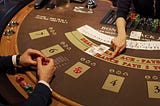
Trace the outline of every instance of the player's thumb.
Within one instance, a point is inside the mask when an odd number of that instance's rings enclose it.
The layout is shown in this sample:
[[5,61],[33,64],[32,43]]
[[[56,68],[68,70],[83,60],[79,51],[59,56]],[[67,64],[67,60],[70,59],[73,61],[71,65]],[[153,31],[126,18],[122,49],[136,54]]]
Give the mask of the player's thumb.
[[31,59],[30,64],[35,65],[37,65],[37,61],[32,60]]

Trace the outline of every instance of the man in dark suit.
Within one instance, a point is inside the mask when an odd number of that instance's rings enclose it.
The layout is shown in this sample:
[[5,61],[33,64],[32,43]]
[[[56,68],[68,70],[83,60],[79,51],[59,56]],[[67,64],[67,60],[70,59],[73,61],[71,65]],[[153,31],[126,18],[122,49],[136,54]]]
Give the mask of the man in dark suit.
[[[9,70],[13,69],[15,67],[26,67],[32,65],[38,66],[37,67],[37,73],[39,77],[39,80],[33,92],[29,97],[24,104],[24,106],[47,106],[49,101],[51,97],[51,95],[52,89],[51,89],[49,84],[54,74],[56,68],[55,68],[54,64],[53,59],[49,58],[46,58],[40,51],[32,49],[28,49],[21,55],[4,56],[0,56],[0,73],[5,73]],[[4,105],[0,103],[0,106],[2,105],[2,106]]]

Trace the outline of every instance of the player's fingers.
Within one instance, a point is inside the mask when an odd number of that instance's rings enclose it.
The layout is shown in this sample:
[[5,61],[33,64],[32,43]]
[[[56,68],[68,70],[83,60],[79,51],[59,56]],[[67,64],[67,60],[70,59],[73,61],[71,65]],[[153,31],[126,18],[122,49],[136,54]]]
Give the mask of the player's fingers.
[[114,58],[117,54],[118,55],[120,48],[118,47],[117,46],[110,58]]
[[33,65],[37,65],[37,61],[30,59],[29,64]]
[[43,57],[44,61],[49,62],[51,58],[44,58]]
[[42,56],[40,57],[45,57],[40,51],[33,49],[29,49],[30,53],[30,54],[35,55]]
[[39,56],[37,59],[37,65],[38,71],[41,71],[42,67],[42,60]]
[[49,62],[48,58],[43,58],[42,56],[42,65],[47,65]]
[[54,66],[54,62],[52,58],[48,58],[49,62],[48,65],[53,66]]
[[51,58],[49,58],[49,64],[47,64],[51,67],[52,67],[53,70],[51,71],[55,71],[56,69],[54,62],[55,61]]

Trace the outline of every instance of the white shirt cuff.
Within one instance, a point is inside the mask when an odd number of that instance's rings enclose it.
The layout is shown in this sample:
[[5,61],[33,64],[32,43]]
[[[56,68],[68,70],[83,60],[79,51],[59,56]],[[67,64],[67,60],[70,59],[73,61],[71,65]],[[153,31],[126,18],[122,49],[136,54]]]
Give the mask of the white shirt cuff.
[[38,81],[38,83],[41,83],[47,86],[50,90],[52,93],[52,89],[48,83],[42,80]]
[[17,66],[16,59],[17,55],[13,55],[12,58],[12,62],[15,67]]
[[[47,86],[50,90],[52,93],[52,89],[48,83],[42,80],[38,81],[38,83],[41,83]],[[13,55],[12,58],[12,62],[15,67],[17,66],[16,59],[17,55]]]

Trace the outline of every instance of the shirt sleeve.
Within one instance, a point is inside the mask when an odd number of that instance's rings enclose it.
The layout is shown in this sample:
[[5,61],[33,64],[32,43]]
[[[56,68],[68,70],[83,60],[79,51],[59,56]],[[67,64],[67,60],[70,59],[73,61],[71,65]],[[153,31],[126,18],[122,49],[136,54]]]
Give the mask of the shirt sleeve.
[[14,66],[17,66],[16,59],[17,55],[13,55],[12,58],[12,62]]

